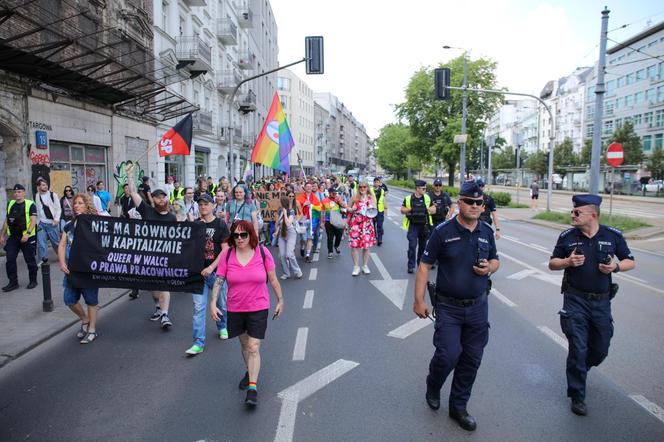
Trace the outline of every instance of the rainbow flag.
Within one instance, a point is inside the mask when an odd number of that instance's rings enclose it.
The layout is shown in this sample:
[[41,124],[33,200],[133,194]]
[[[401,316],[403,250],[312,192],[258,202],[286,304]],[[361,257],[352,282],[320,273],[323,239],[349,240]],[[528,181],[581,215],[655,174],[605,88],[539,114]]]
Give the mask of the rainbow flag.
[[282,107],[277,93],[275,92],[271,106],[261,131],[254,146],[251,157],[251,162],[262,164],[272,168],[287,172],[290,170],[289,155],[294,145],[294,141],[291,133]]

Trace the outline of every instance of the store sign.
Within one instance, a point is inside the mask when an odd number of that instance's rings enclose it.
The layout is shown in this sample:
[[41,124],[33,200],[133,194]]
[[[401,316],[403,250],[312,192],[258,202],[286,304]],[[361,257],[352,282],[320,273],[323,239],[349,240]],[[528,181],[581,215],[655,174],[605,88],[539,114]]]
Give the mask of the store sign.
[[36,148],[39,149],[48,149],[48,141],[47,132],[45,131],[39,130],[35,132],[36,144]]

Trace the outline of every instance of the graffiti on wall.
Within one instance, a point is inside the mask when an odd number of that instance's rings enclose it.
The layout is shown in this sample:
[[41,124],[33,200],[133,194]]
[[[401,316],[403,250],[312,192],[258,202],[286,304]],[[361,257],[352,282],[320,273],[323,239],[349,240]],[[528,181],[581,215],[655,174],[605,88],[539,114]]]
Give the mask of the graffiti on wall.
[[[131,161],[125,161],[120,163],[116,167],[116,173],[114,173],[114,177],[116,181],[117,185],[116,198],[122,197],[123,193],[123,187],[127,182],[127,171],[126,169],[128,165],[134,163]],[[144,175],[144,170],[140,167],[139,163],[135,163],[133,170],[135,178],[136,185],[140,184],[142,179]]]
[[49,154],[47,153],[38,153],[38,152],[34,150],[30,150],[30,157],[32,165],[35,165],[50,166],[50,161]]

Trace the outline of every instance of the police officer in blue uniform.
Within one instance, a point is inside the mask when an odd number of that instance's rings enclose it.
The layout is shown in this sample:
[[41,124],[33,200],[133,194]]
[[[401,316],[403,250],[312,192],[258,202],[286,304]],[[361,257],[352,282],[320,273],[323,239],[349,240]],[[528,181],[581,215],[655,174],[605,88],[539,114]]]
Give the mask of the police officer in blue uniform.
[[408,273],[413,273],[415,268],[419,263],[424,252],[425,246],[431,230],[432,220],[431,215],[436,212],[436,207],[432,203],[430,196],[426,192],[426,182],[418,179],[415,183],[416,188],[414,193],[404,198],[400,212],[404,215],[402,227],[407,233],[408,246],[407,259],[407,269]]
[[611,300],[617,291],[617,286],[612,283],[611,274],[635,268],[634,259],[620,230],[599,224],[601,197],[594,195],[575,195],[572,199],[574,208],[571,212],[572,224],[573,228],[566,230],[560,234],[549,263],[550,270],[565,270],[561,291],[564,296],[563,307],[559,312],[562,331],[566,335],[568,342],[568,354],[566,366],[567,384],[567,394],[571,401],[571,411],[581,416],[588,414],[585,402],[587,374],[591,367],[597,366],[606,358],[613,333],[613,322],[611,312]]
[[473,431],[476,427],[476,421],[467,411],[467,405],[489,335],[488,308],[487,298],[490,287],[489,276],[498,270],[499,264],[493,231],[486,223],[478,221],[483,209],[482,191],[475,182],[469,181],[462,184],[458,201],[459,214],[435,228],[429,239],[416,276],[414,311],[419,318],[427,318],[429,311],[424,299],[430,269],[435,262],[439,262],[435,290],[432,302],[435,315],[435,329],[433,339],[435,350],[429,366],[429,373],[426,380],[426,401],[430,408],[437,410],[440,406],[440,391],[448,375],[454,371],[449,400],[449,414],[464,430]]

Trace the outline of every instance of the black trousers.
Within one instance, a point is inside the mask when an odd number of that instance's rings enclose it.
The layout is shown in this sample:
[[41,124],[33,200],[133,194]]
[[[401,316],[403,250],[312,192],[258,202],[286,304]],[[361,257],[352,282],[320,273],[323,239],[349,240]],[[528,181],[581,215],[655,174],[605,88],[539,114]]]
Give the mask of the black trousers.
[[37,271],[36,254],[37,244],[36,235],[31,236],[26,243],[21,243],[21,236],[10,235],[7,239],[4,249],[6,252],[6,269],[8,278],[10,283],[14,284],[18,284],[17,263],[18,252],[21,251],[28,268],[30,281],[37,281]]
[[373,219],[374,228],[376,233],[376,237],[378,242],[381,243],[383,242],[384,228],[383,226],[384,224],[385,211],[382,212],[378,212],[377,216]]
[[328,253],[333,253],[333,245],[336,249],[340,246],[344,230],[337,228],[330,223],[332,222],[326,221],[325,224],[325,228],[327,239],[327,243]]

